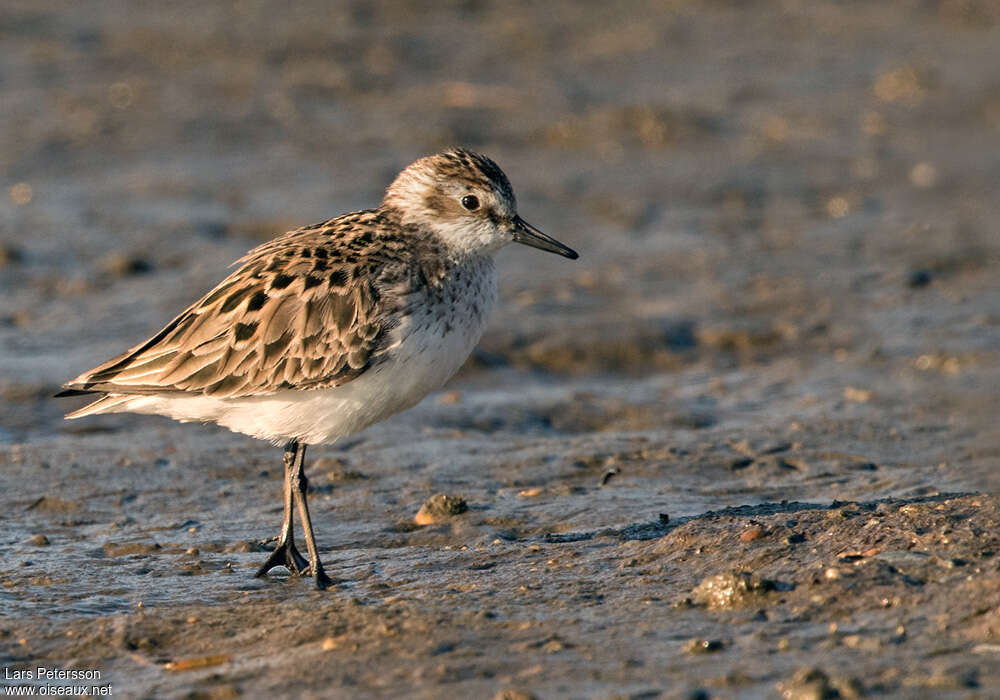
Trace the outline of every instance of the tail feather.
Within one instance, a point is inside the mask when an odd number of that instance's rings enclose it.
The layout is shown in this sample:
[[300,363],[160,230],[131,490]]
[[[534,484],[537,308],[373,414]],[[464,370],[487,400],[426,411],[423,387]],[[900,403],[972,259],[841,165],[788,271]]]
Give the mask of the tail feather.
[[[95,414],[103,413],[116,412],[117,408],[131,400],[134,396],[120,395],[104,395],[91,403],[75,411],[69,413],[65,415],[65,419],[73,419]],[[80,395],[92,392],[86,392],[74,390],[68,390],[60,393],[63,396],[69,396]]]

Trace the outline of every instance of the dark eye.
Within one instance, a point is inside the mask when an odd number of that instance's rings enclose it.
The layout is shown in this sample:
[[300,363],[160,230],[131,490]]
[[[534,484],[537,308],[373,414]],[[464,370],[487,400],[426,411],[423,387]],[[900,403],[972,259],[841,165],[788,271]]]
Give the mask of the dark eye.
[[462,206],[468,210],[472,211],[476,210],[479,206],[479,199],[474,195],[466,195],[462,197],[461,202]]

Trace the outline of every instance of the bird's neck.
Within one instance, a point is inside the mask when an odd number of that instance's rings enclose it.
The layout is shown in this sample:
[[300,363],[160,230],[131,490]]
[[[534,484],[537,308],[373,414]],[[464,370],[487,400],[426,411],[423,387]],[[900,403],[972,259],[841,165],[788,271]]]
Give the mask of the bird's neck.
[[435,259],[447,267],[463,267],[480,265],[483,260],[491,259],[496,251],[484,248],[474,232],[463,226],[453,226],[429,219],[416,219],[406,216],[403,210],[384,202],[379,209],[380,214],[396,224],[400,230],[404,232],[408,240],[408,244],[421,259]]

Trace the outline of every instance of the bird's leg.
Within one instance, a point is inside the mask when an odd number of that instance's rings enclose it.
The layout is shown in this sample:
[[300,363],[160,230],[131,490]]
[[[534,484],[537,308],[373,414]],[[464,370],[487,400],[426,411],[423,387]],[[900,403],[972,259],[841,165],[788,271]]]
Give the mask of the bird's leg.
[[332,581],[325,573],[318,554],[308,508],[307,499],[308,480],[305,475],[303,466],[305,449],[305,445],[301,443],[295,457],[294,466],[291,478],[292,491],[303,527],[307,547],[311,562],[311,571],[317,588],[324,589],[331,585]]
[[292,503],[292,478],[297,453],[304,450],[304,446],[300,446],[297,442],[291,442],[286,446],[283,458],[284,464],[284,512],[282,528],[277,544],[274,550],[256,573],[255,577],[262,577],[273,568],[279,566],[285,566],[292,574],[301,574],[308,568],[309,564],[296,548],[294,542],[294,533]]

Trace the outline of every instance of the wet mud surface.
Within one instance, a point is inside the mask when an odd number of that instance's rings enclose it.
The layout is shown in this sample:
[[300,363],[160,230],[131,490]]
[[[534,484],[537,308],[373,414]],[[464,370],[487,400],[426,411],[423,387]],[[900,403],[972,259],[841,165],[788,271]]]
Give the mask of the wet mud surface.
[[[0,666],[100,669],[119,697],[727,698],[990,697],[1000,685],[1000,427],[999,157],[1000,147],[1000,16],[990,2],[446,4],[414,8],[388,3],[127,6],[8,2],[0,10],[0,236],[0,558]],[[281,523],[281,450],[219,429],[127,415],[63,422],[75,403],[50,399],[59,383],[152,333],[217,280],[245,249],[284,230],[375,203],[389,177],[416,157],[457,142],[491,153],[511,176],[525,218],[582,252],[576,264],[521,249],[501,253],[501,304],[479,349],[449,386],[413,409],[339,444],[309,449],[310,505],[332,590],[280,574],[254,579]]]

